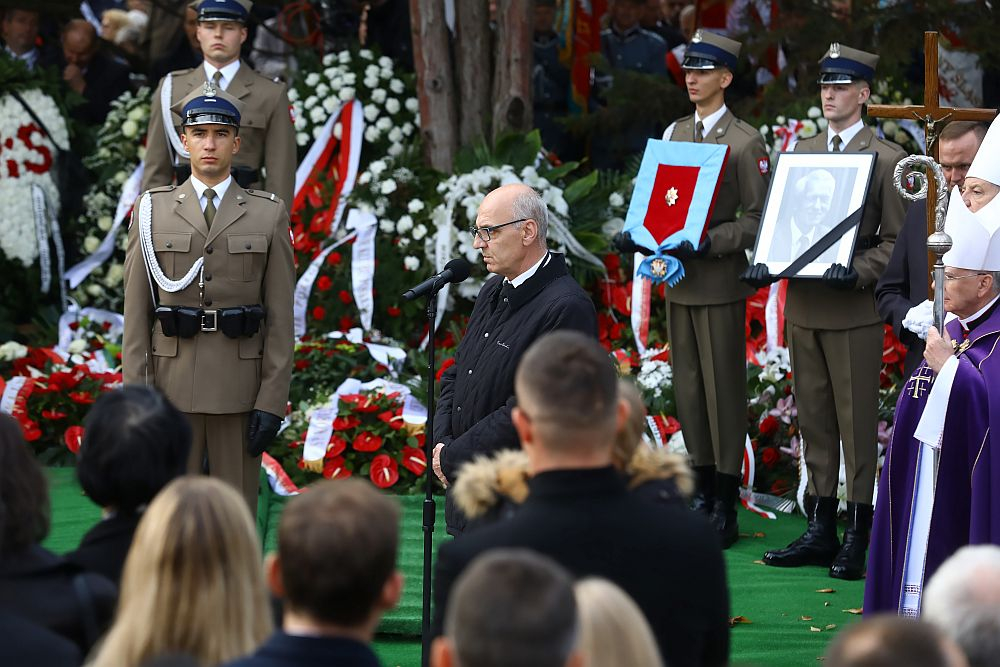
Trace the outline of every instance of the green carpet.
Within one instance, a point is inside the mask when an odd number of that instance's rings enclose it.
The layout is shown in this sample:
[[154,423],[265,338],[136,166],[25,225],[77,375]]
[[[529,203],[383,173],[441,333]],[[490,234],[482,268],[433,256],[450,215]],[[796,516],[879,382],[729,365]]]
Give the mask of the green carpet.
[[[777,569],[756,563],[765,550],[785,545],[800,534],[805,525],[802,517],[781,515],[773,522],[746,512],[740,512],[742,539],[726,553],[731,600],[731,615],[745,619],[732,627],[732,664],[745,667],[790,667],[815,664],[837,631],[860,617],[846,611],[861,607],[864,583],[829,579],[822,568]],[[407,581],[400,606],[382,620],[375,647],[385,667],[414,667],[420,664],[420,624],[423,538],[421,524],[422,497],[398,497],[403,513],[403,531],[399,561]],[[71,469],[49,469],[52,504],[52,530],[44,545],[59,553],[75,548],[85,531],[99,519],[99,510],[80,492]],[[277,539],[277,522],[286,500],[266,492],[261,496],[258,523],[265,551],[274,550]],[[438,500],[435,545],[448,538],[444,530],[443,501]],[[826,594],[817,591],[834,589]]]

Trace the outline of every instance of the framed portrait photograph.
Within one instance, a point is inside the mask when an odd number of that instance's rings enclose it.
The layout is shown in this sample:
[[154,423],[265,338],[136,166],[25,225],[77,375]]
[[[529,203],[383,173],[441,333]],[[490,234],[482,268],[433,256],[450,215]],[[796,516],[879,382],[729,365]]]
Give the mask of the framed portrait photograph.
[[751,264],[765,263],[773,276],[802,278],[820,278],[833,262],[849,267],[875,161],[875,153],[784,153],[779,155],[774,167]]

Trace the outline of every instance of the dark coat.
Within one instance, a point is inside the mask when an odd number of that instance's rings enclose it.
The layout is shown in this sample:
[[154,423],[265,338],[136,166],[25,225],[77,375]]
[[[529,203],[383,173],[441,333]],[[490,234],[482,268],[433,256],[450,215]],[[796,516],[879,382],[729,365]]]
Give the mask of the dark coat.
[[85,534],[76,550],[65,554],[66,559],[88,571],[98,573],[119,585],[125,560],[132,542],[134,534],[142,515],[132,512],[116,514],[97,523]]
[[117,593],[117,587],[103,576],[85,572],[77,566],[39,546],[35,545],[19,553],[5,554],[0,562],[0,609],[12,612],[71,640],[86,654],[100,635],[108,626],[113,616]]
[[125,63],[99,50],[83,74],[86,85],[83,91],[84,103],[70,111],[72,116],[83,123],[99,126],[103,124],[110,109],[111,103],[130,88],[130,71]]
[[902,326],[902,322],[910,309],[927,299],[928,270],[926,220],[926,200],[922,199],[910,204],[891,256],[883,274],[877,284],[875,293],[878,312],[885,322],[891,325],[895,334],[908,347],[904,366],[904,377],[909,377],[922,360],[925,343],[915,334]]
[[270,637],[259,649],[249,656],[227,664],[228,667],[379,667],[380,663],[370,647],[354,640],[342,638],[308,636],[293,636],[279,631]]
[[71,641],[47,629],[9,611],[0,610],[0,637],[4,637],[0,644],[0,665],[7,667],[74,667],[82,664],[82,655],[80,649]]
[[502,547],[528,548],[553,558],[577,577],[596,576],[607,578],[625,590],[643,611],[655,635],[665,662],[673,667],[727,664],[729,652],[729,606],[725,567],[717,536],[705,520],[686,509],[651,503],[629,493],[621,475],[611,466],[599,469],[547,471],[536,475],[529,483],[530,493],[520,509],[509,519],[459,537],[440,548],[434,584],[436,635],[441,632],[448,596],[456,579],[473,559],[488,550]]
[[[442,468],[446,477],[453,482],[461,465],[478,455],[491,455],[503,449],[517,449],[521,446],[511,420],[511,410],[514,405],[514,375],[520,359],[528,347],[544,333],[561,329],[576,330],[597,338],[596,310],[591,299],[567,272],[562,254],[550,253],[551,259],[519,287],[512,291],[509,304],[502,304],[500,297],[503,277],[495,276],[486,281],[478,296],[464,337],[456,350],[455,363],[444,372],[434,421],[434,442],[446,444],[441,455]],[[461,532],[466,521],[448,497],[446,501],[446,517],[449,531]]]

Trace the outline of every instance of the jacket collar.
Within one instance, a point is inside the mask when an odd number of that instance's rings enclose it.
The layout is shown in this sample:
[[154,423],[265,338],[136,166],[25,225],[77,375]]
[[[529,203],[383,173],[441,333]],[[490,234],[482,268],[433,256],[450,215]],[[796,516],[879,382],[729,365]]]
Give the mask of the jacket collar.
[[257,655],[279,658],[286,664],[312,665],[331,664],[355,665],[361,667],[377,667],[381,664],[370,647],[353,639],[327,636],[301,636],[288,634],[279,630],[267,640],[258,650]]
[[198,195],[189,178],[172,193],[175,201],[174,212],[182,218],[204,237],[208,238],[209,230],[198,200]]
[[610,466],[599,468],[551,470],[537,474],[528,483],[530,491],[526,504],[538,499],[578,498],[583,497],[591,498],[601,495],[617,495],[627,493],[625,480],[615,468]]
[[228,227],[241,217],[246,211],[247,193],[240,187],[233,181],[222,198],[206,242],[212,242]]
[[[539,267],[535,273],[517,288],[511,291],[510,302],[510,311],[515,311],[527,303],[540,293],[547,285],[563,275],[567,275],[564,254],[549,251],[550,260]],[[499,280],[497,290],[501,288],[504,280]]]

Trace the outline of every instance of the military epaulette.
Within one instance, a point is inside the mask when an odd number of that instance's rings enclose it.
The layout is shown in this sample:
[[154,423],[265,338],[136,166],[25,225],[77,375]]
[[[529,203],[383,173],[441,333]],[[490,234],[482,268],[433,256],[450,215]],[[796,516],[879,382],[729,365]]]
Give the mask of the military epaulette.
[[273,193],[268,192],[261,190],[247,189],[246,191],[248,194],[274,202],[279,202],[281,201],[279,197]]
[[694,114],[692,114],[676,119],[673,123],[674,125],[678,125],[686,122],[694,120]]
[[181,76],[190,73],[196,69],[201,68],[202,64],[197,66],[183,69],[175,70],[171,72],[172,76]]
[[747,123],[739,118],[735,118],[731,126],[735,127],[739,129],[748,135],[752,137],[752,136],[759,135],[759,131],[751,126]]
[[153,194],[165,192],[170,192],[176,189],[178,187],[172,184],[170,185],[161,186],[148,189],[144,194]]

